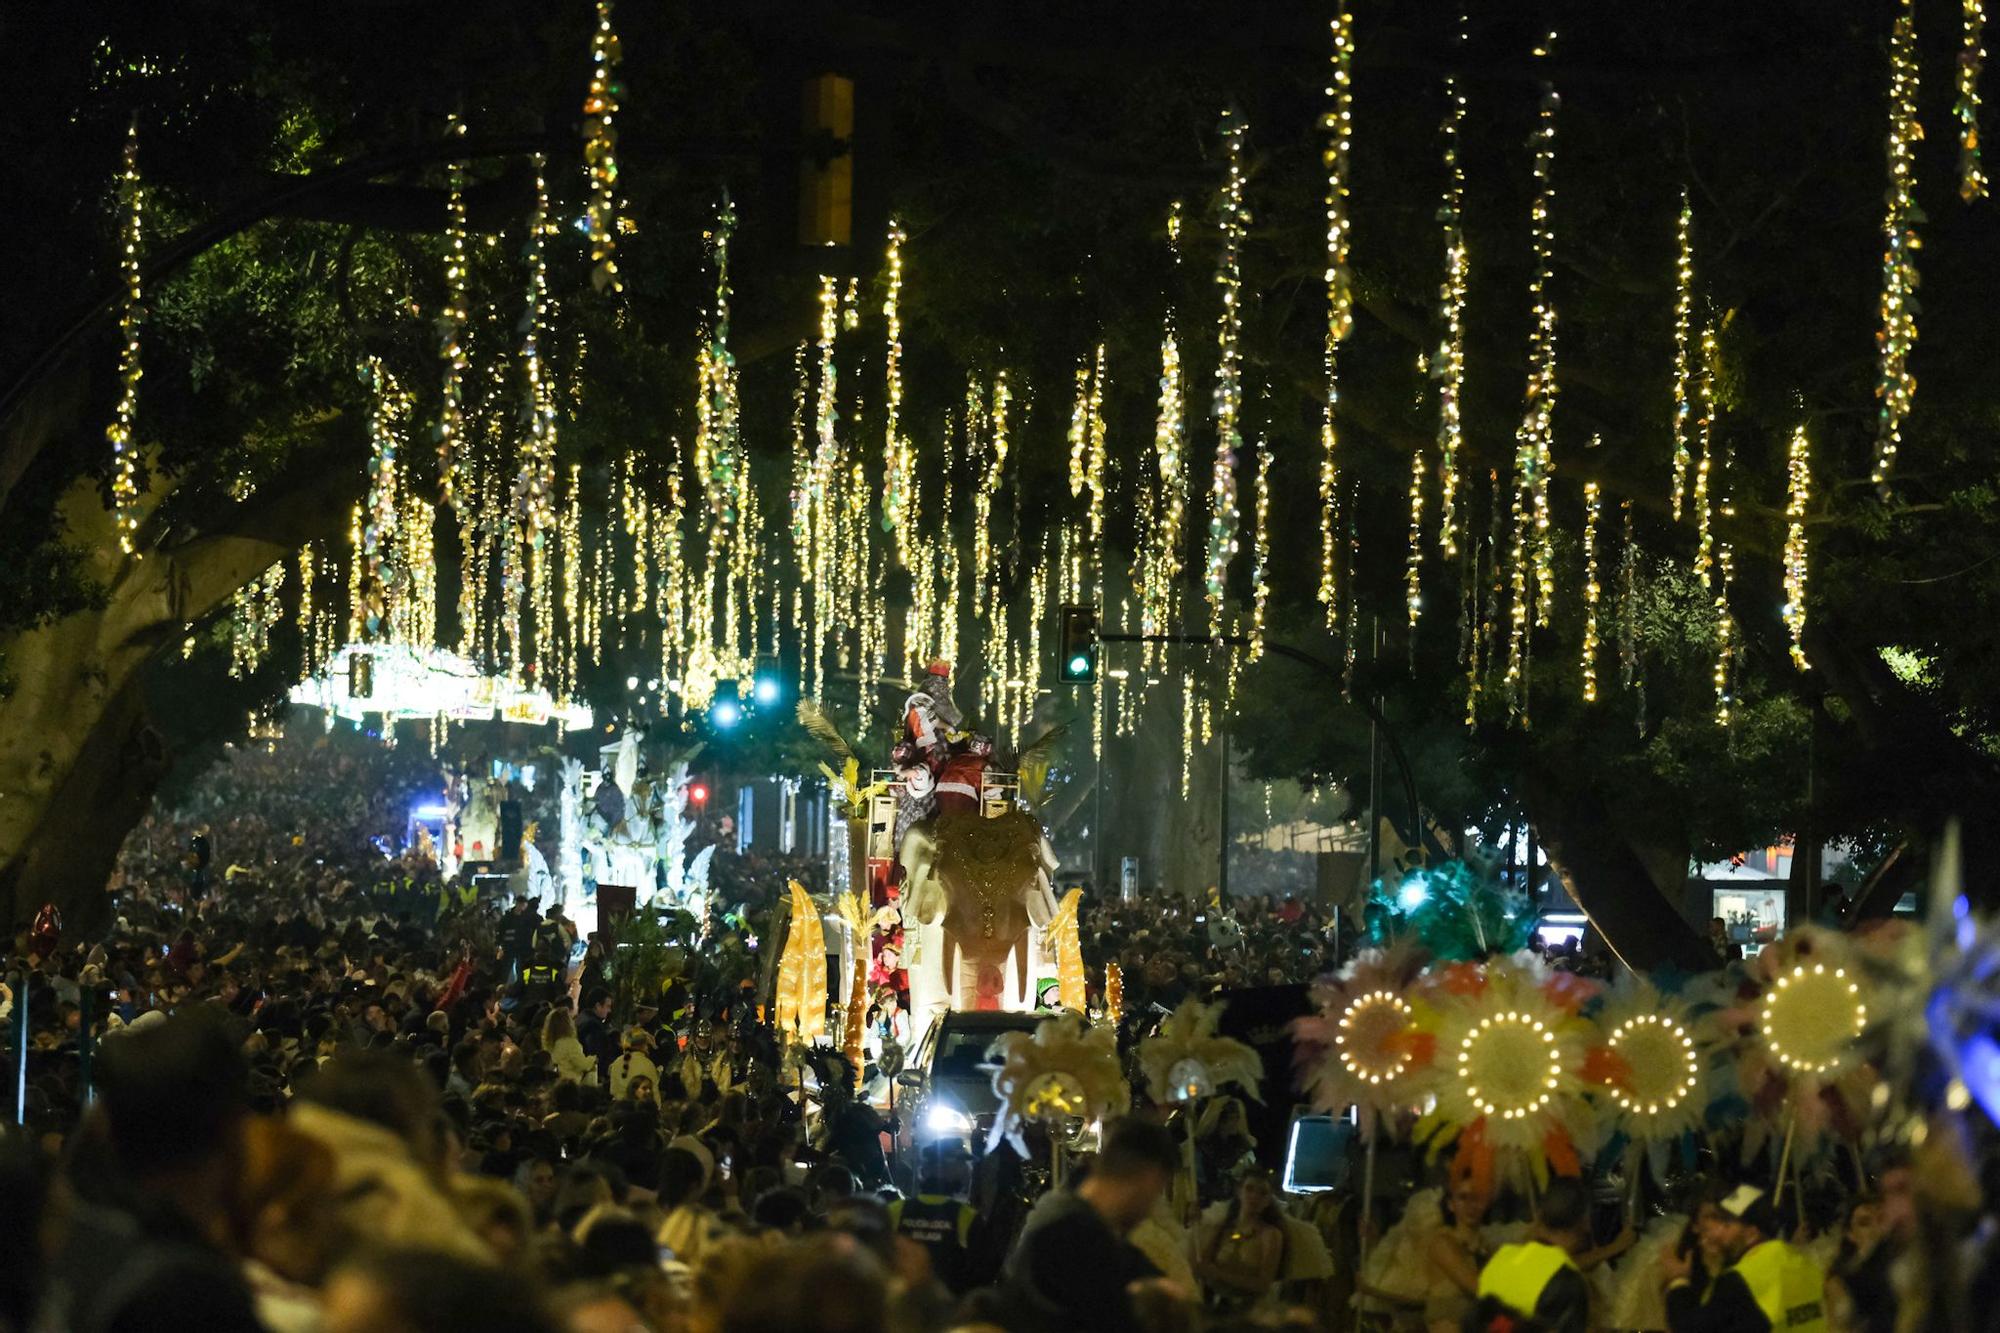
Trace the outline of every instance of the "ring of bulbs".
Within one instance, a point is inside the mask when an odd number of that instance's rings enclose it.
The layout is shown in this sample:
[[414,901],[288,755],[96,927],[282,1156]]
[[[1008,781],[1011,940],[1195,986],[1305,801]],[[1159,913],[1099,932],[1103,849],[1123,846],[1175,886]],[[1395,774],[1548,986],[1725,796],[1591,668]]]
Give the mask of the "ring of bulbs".
[[[1467,1097],[1482,1115],[1507,1120],[1521,1119],[1539,1112],[1550,1102],[1561,1083],[1562,1063],[1555,1034],[1544,1021],[1527,1012],[1509,1010],[1498,1014],[1482,1018],[1477,1026],[1462,1039],[1458,1059],[1459,1072]],[[1476,1049],[1483,1040],[1508,1031],[1523,1032],[1537,1038],[1548,1065],[1540,1081],[1538,1093],[1524,1104],[1502,1105],[1474,1081],[1471,1067]]]
[[1843,1063],[1838,1049],[1821,1058],[1795,1048],[1788,1050],[1778,1037],[1772,1010],[1790,996],[1796,996],[1808,990],[1824,990],[1830,987],[1843,987],[1852,1005],[1849,1023],[1851,1030],[1843,1040],[1859,1037],[1866,1027],[1867,1005],[1861,1000],[1859,984],[1848,977],[1845,967],[1829,968],[1823,963],[1800,963],[1789,972],[1778,977],[1761,1005],[1761,1027],[1765,1043],[1773,1057],[1795,1072],[1806,1074],[1825,1074]]
[[[1383,988],[1360,995],[1348,1005],[1341,1016],[1335,1042],[1341,1064],[1351,1076],[1372,1085],[1395,1081],[1408,1069],[1414,1057],[1408,1049],[1396,1049],[1392,1063],[1385,1067],[1371,1059],[1381,1048],[1383,1038],[1408,1026],[1413,1018],[1411,1007],[1398,995]],[[1369,1024],[1374,1031],[1351,1042],[1348,1035],[1358,1021]],[[1387,1023],[1377,1016],[1384,1014],[1391,1016]]]
[[[1678,1046],[1679,1072],[1664,1095],[1642,1099],[1631,1091],[1613,1084],[1610,1089],[1613,1098],[1622,1110],[1630,1114],[1652,1116],[1675,1110],[1695,1089],[1699,1075],[1699,1058],[1693,1038],[1684,1025],[1670,1017],[1657,1014],[1642,1014],[1626,1020],[1611,1032],[1608,1043],[1610,1049],[1622,1055],[1621,1044],[1630,1039],[1641,1041],[1654,1035]],[[1627,1060],[1636,1067],[1637,1062]]]

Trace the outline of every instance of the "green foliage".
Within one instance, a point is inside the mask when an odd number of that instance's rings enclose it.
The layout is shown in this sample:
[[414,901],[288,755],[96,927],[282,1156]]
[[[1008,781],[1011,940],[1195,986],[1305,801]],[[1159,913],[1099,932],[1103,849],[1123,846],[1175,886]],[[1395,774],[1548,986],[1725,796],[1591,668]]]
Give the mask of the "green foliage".
[[1510,954],[1526,946],[1532,936],[1535,916],[1526,895],[1502,886],[1489,869],[1455,859],[1410,873],[1394,884],[1376,881],[1367,908],[1367,929],[1371,940],[1382,946],[1412,936],[1434,958],[1441,961],[1480,960],[1496,954]]

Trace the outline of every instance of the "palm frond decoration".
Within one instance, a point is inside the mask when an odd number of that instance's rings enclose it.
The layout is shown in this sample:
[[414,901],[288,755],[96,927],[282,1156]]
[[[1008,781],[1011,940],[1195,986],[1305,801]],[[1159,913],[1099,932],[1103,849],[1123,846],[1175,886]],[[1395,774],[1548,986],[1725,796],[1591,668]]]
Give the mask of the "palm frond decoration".
[[1157,1033],[1138,1044],[1138,1059],[1153,1099],[1163,1103],[1183,1102],[1218,1092],[1226,1085],[1235,1084],[1250,1097],[1261,1102],[1259,1086],[1263,1076],[1263,1060],[1256,1050],[1244,1042],[1216,1034],[1224,1005],[1203,1003],[1190,997],[1162,1022]]
[[826,1025],[827,976],[824,931],[817,909],[801,884],[790,882],[792,916],[780,962],[775,1007],[776,1026],[782,1035],[796,1035],[800,1041],[809,1042],[824,1034]]
[[825,747],[835,760],[858,767],[858,760],[852,747],[817,703],[808,697],[797,700],[796,713],[801,726]]
[[1087,1007],[1087,985],[1081,952],[1078,914],[1082,892],[1079,886],[1068,891],[1048,925],[1044,929],[1045,938],[1054,943],[1058,965],[1059,1002],[1062,1008],[1082,1013]]

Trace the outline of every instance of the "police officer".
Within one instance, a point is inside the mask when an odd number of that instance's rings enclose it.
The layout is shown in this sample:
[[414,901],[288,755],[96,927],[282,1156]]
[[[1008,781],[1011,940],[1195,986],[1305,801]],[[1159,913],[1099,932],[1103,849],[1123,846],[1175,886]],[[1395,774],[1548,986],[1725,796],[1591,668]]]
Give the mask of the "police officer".
[[951,1137],[924,1144],[919,1154],[919,1193],[913,1198],[895,1200],[888,1206],[893,1229],[923,1246],[929,1254],[934,1275],[956,1296],[988,1281],[985,1239],[977,1212],[962,1198],[970,1184],[970,1155],[963,1143]]
[[545,1004],[551,1001],[562,991],[563,974],[552,951],[544,950],[537,953],[534,961],[522,968],[520,978],[522,1002],[527,1005]]
[[1488,1315],[1505,1313],[1517,1318],[1531,1318],[1557,1333],[1583,1333],[1590,1325],[1590,1287],[1573,1257],[1589,1247],[1590,1194],[1581,1179],[1559,1177],[1552,1180],[1537,1201],[1528,1241],[1502,1246],[1481,1270],[1477,1287],[1480,1309]]
[[1772,1329],[1792,1333],[1825,1333],[1824,1272],[1810,1258],[1780,1238],[1775,1201],[1757,1186],[1739,1185],[1722,1194],[1702,1215],[1703,1241],[1731,1261],[1704,1298],[1690,1280],[1690,1258],[1672,1252],[1663,1257],[1668,1325],[1672,1333],[1766,1333]]

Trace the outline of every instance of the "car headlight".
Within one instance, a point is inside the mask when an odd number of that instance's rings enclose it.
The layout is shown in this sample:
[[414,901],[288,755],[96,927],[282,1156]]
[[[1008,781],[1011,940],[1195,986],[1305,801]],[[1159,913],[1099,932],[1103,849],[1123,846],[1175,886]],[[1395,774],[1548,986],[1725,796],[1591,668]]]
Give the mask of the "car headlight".
[[924,1127],[929,1133],[937,1135],[968,1134],[973,1131],[974,1125],[970,1117],[953,1106],[934,1103],[924,1113]]

